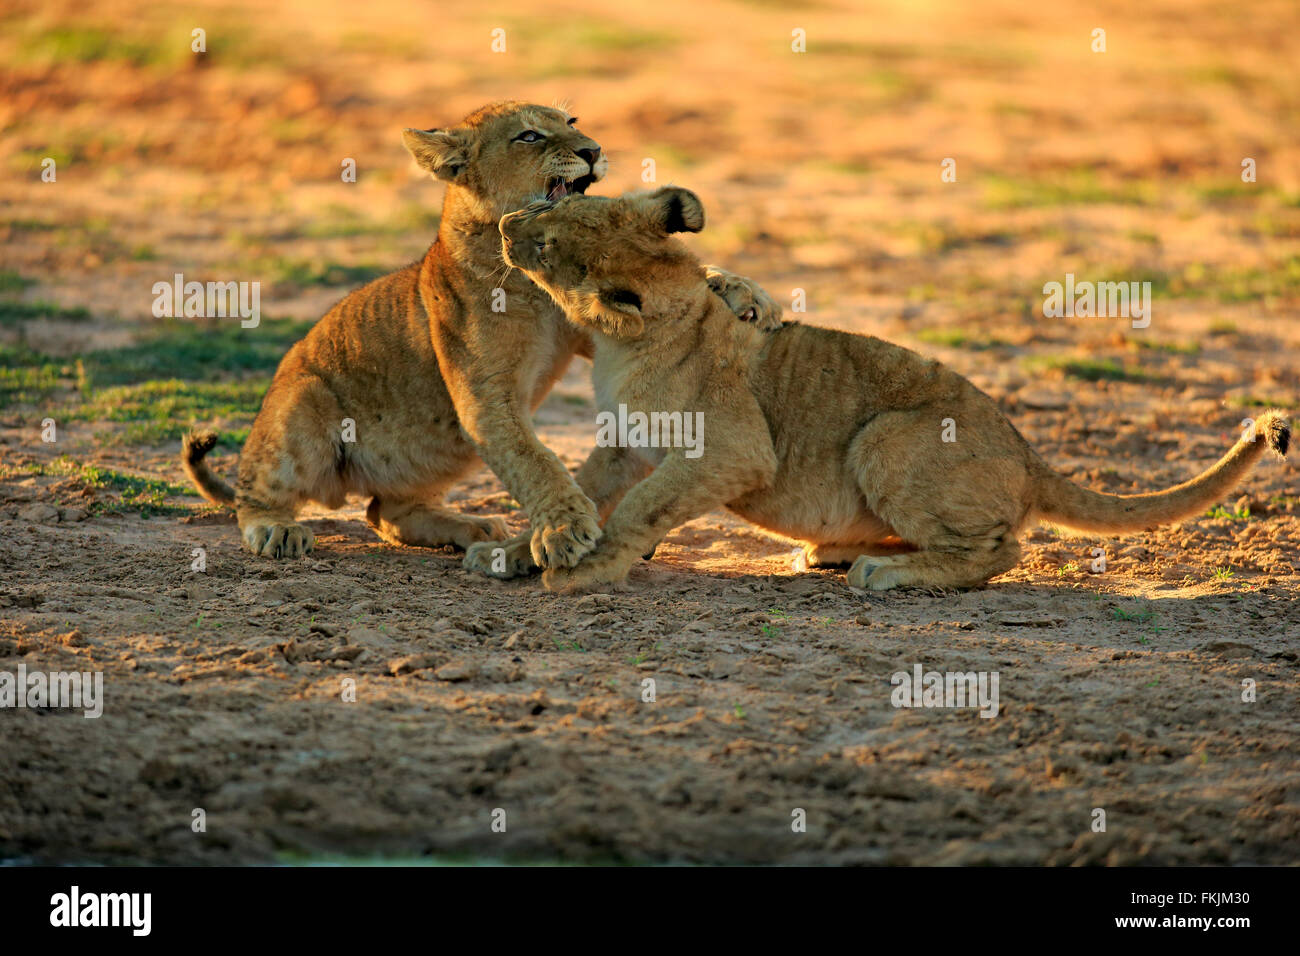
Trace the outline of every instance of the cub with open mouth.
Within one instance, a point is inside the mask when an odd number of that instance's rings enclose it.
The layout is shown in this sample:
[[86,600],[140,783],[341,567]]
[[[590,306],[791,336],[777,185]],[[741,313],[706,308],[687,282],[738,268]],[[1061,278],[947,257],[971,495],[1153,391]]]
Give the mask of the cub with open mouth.
[[[591,354],[589,335],[569,322],[546,294],[519,272],[502,268],[498,221],[540,195],[579,193],[604,175],[609,165],[598,143],[577,128],[577,118],[562,110],[514,101],[487,105],[447,129],[405,129],[402,141],[420,167],[447,186],[437,238],[420,260],[355,290],[330,310],[282,359],[240,455],[238,484],[232,489],[204,459],[219,439],[212,430],[190,434],[183,441],[182,464],[205,498],[234,506],[245,549],[267,558],[298,558],[315,548],[314,532],[296,519],[306,501],[339,509],[350,494],[369,498],[366,519],[380,537],[394,544],[467,549],[466,565],[478,571],[492,566],[492,555],[504,548],[508,568],[522,574],[535,567],[574,563],[600,536],[599,516],[585,490],[535,434],[529,418],[575,355]],[[530,514],[532,532],[510,540],[502,519],[465,513],[447,505],[446,493],[482,460]],[[780,324],[780,308],[746,281],[719,270],[738,318]]]
[[[550,568],[542,580],[552,590],[570,590],[616,583],[673,528],[720,505],[767,529],[806,542],[805,557],[814,566],[849,564],[848,584],[873,591],[901,587],[973,587],[1015,566],[1019,557],[1018,532],[1036,518],[1074,529],[1116,533],[1138,530],[1197,514],[1224,497],[1267,448],[1285,456],[1290,428],[1280,412],[1266,411],[1219,462],[1199,476],[1164,492],[1130,495],[1101,494],[1076,485],[1050,468],[1029,446],[988,395],[942,364],[871,336],[793,323],[767,336],[736,320],[710,291],[702,265],[672,234],[702,230],[705,210],[693,192],[673,187],[611,199],[577,196],[533,204],[500,220],[505,258],[548,291],[573,322],[593,332],[593,375],[599,408],[608,413],[619,407],[644,414],[668,409],[702,413],[708,427],[702,453],[692,458],[683,448],[598,447],[590,462],[605,507],[616,501],[599,542],[574,568]],[[638,481],[641,466],[654,466],[650,476]]]

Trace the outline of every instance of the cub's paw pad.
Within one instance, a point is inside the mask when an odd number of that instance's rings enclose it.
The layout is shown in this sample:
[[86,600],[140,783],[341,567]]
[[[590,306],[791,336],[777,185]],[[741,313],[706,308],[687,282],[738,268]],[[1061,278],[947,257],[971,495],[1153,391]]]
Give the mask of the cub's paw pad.
[[467,550],[463,563],[465,569],[500,579],[508,579],[527,575],[539,570],[532,558],[529,540],[511,541],[491,540],[472,544]]
[[277,559],[286,558],[298,558],[311,552],[314,547],[314,534],[303,525],[291,524],[261,524],[253,525],[244,530],[242,536],[246,549],[258,556]]
[[575,510],[547,515],[533,530],[530,548],[533,559],[537,565],[549,568],[571,568],[595,547],[601,536],[602,532],[593,507],[588,511]]

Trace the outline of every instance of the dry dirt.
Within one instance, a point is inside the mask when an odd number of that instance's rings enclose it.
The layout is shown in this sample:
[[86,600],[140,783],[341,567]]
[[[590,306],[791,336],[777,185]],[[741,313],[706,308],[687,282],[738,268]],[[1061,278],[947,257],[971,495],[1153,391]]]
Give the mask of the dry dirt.
[[[435,230],[440,188],[411,174],[397,138],[402,126],[447,123],[487,99],[566,99],[616,160],[604,195],[639,186],[643,157],[656,158],[659,178],[699,190],[712,218],[695,245],[711,260],[755,277],[783,300],[806,289],[809,321],[883,336],[941,358],[991,393],[1045,459],[1090,487],[1121,493],[1169,487],[1213,463],[1262,403],[1300,408],[1294,356],[1300,341],[1300,97],[1293,4],[1013,4],[879,6],[665,2],[619,11],[585,0],[534,11],[441,13],[390,1],[188,6],[9,6],[0,69],[0,253],[3,271],[27,278],[19,298],[90,310],[80,321],[11,321],[0,335],[69,364],[40,400],[0,404],[0,671],[103,671],[104,716],[92,721],[71,710],[0,710],[0,861],[234,862],[342,859],[928,864],[1292,864],[1300,853],[1300,608],[1300,517],[1293,465],[1265,460],[1216,514],[1125,538],[1071,538],[1031,531],[1021,567],[974,592],[861,594],[834,571],[793,572],[789,545],[718,512],[676,530],[622,591],[571,598],[463,573],[456,553],[388,547],[368,532],[361,503],[309,515],[318,550],[303,562],[274,563],[242,553],[230,514],[169,491],[150,517],[80,471],[56,474],[55,459],[179,484],[178,440],[131,440],[113,415],[60,418],[59,442],[42,443],[41,420],[80,401],[77,358],[150,340],[150,285],[175,273],[264,280],[264,313],[315,319],[347,286],[282,277],[271,259],[397,267],[421,253]],[[1042,319],[1041,285],[1068,272],[1157,281],[1153,325],[1138,332],[1121,319]],[[1000,713],[891,707],[891,674],[924,669],[999,673]],[[578,362],[536,416],[540,437],[576,469],[596,428],[586,365]],[[525,523],[486,470],[456,492],[460,507]],[[142,54],[207,22],[215,50],[207,63]],[[126,51],[48,36],[90,23],[138,38]],[[243,382],[237,368],[201,367],[183,382]],[[1259,159],[1258,192],[1240,183],[1241,156]],[[39,159],[62,155],[57,185],[39,182]],[[506,26],[509,53],[491,54],[489,30]],[[358,158],[359,182],[339,183],[339,161]],[[1108,27],[1108,53],[1088,51],[1093,27]],[[794,27],[809,31],[807,54],[788,51]],[[942,158],[957,157],[958,182],[940,182]],[[227,449],[212,461],[232,476],[237,456]],[[217,426],[247,427],[252,407]]]

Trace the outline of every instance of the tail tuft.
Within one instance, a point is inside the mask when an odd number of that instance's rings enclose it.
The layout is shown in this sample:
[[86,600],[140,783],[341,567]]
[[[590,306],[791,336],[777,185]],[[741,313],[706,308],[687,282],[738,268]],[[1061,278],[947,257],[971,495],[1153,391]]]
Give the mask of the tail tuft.
[[217,504],[232,504],[235,499],[234,490],[224,481],[210,470],[204,461],[205,457],[217,443],[219,435],[214,431],[191,431],[182,438],[182,466],[203,497]]
[[183,456],[186,462],[193,465],[201,461],[217,444],[219,437],[215,431],[209,430],[202,431],[191,431],[182,438],[183,450]]
[[1263,434],[1269,447],[1281,458],[1285,458],[1288,453],[1291,431],[1289,422],[1280,411],[1271,410],[1264,413],[1256,423],[1257,430]]

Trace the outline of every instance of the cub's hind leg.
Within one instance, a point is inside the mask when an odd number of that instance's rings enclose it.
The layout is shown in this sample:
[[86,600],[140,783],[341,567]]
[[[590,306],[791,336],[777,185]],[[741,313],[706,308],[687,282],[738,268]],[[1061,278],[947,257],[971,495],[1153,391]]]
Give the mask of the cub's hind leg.
[[808,567],[826,568],[852,564],[857,558],[870,550],[875,550],[876,546],[863,543],[845,544],[810,543],[805,545],[802,552],[804,564]]
[[884,590],[897,587],[975,587],[1015,566],[1021,556],[1017,535],[1026,518],[1028,478],[1025,464],[1013,443],[996,443],[999,423],[975,410],[966,422],[958,421],[957,442],[941,441],[941,421],[963,412],[924,407],[915,410],[885,413],[874,418],[851,443],[849,459],[869,508],[916,550],[894,555],[860,555],[846,576],[850,585],[871,590]]
[[308,500],[343,502],[343,493],[337,465],[343,418],[330,391],[318,379],[304,378],[274,382],[254,423],[240,456],[235,508],[244,547],[255,555],[272,558],[294,558],[312,552],[315,535],[295,520],[302,503]]
[[1020,559],[1020,545],[1014,538],[977,538],[969,542],[968,546],[952,551],[923,550],[903,555],[859,555],[848,572],[847,581],[851,586],[871,590],[886,590],[897,587],[958,588],[977,587],[995,576],[1013,568]]
[[437,548],[450,545],[466,551],[474,543],[500,541],[506,537],[508,530],[504,521],[497,517],[482,517],[460,513],[435,502],[375,496],[367,507],[367,521],[381,538],[389,543],[420,547]]

